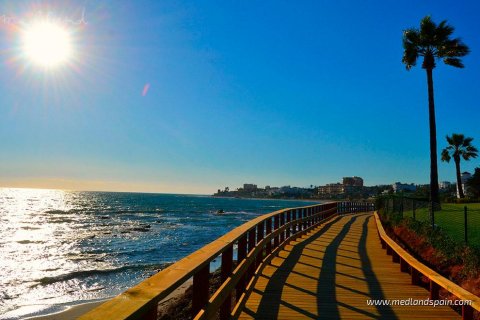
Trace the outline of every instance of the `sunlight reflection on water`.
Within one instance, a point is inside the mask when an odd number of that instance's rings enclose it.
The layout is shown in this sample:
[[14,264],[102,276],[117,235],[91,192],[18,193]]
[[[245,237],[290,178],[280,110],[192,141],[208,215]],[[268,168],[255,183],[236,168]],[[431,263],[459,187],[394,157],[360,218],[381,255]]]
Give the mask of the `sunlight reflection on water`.
[[[166,264],[176,261],[258,214],[270,212],[283,207],[306,205],[305,202],[274,201],[235,199],[223,199],[208,197],[158,194],[92,192],[73,192],[57,190],[25,189],[0,189],[0,268],[2,275],[0,282],[0,319],[17,319],[29,314],[50,311],[58,311],[61,305],[84,302],[114,296],[163,268]],[[218,209],[224,210],[227,214],[215,215]]]

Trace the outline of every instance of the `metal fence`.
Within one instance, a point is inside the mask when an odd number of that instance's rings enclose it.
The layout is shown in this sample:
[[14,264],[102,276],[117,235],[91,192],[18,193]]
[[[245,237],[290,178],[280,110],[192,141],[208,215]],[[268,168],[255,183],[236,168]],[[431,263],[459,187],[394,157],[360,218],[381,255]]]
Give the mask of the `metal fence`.
[[480,203],[466,203],[462,204],[452,203],[432,203],[425,199],[412,198],[399,195],[392,195],[383,197],[377,199],[377,206],[381,208],[388,214],[398,214],[402,217],[408,217],[418,221],[428,222],[433,228],[440,228],[446,232],[453,240],[473,246],[480,247]]

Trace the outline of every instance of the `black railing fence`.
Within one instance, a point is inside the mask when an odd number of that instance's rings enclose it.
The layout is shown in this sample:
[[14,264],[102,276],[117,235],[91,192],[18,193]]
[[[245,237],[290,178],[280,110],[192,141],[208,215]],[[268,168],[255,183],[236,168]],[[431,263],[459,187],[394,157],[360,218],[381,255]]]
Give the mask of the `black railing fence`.
[[467,203],[463,204],[451,203],[433,203],[425,199],[421,199],[398,195],[389,195],[387,196],[378,197],[376,202],[377,210],[380,209],[387,214],[397,214],[401,217],[408,217],[417,221],[427,222],[434,228],[440,228],[446,232],[453,240],[477,247],[480,247],[480,203]]

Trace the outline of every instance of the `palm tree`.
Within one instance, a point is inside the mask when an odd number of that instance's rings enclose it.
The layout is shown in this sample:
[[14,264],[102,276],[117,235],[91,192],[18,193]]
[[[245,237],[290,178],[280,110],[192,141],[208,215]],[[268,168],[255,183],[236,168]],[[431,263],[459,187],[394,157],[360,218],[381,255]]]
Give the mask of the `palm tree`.
[[457,186],[458,192],[460,198],[464,198],[464,194],[462,186],[460,164],[461,158],[467,161],[471,158],[476,158],[478,155],[478,151],[471,143],[473,140],[473,138],[465,138],[463,134],[458,134],[454,133],[449,137],[447,134],[446,138],[448,145],[442,152],[441,156],[441,160],[448,162],[453,158],[455,163],[456,169]]
[[438,171],[437,164],[436,122],[435,117],[433,82],[432,72],[436,65],[434,60],[442,59],[445,64],[459,68],[463,68],[464,66],[460,58],[469,53],[468,47],[458,38],[451,39],[450,36],[454,33],[454,28],[450,26],[444,21],[437,25],[431,20],[430,16],[425,16],[420,23],[420,29],[411,28],[404,31],[403,36],[403,43],[404,51],[402,61],[408,70],[415,66],[418,58],[423,57],[422,68],[426,70],[427,76],[429,111],[430,143],[430,200],[435,203],[439,203]]

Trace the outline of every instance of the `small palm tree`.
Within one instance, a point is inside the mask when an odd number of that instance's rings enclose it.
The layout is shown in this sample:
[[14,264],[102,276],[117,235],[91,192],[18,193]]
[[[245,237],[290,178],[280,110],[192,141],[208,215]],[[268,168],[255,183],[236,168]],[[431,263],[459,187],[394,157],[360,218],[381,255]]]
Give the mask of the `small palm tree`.
[[469,137],[465,138],[463,134],[455,134],[454,132],[450,138],[447,134],[446,138],[448,145],[442,152],[441,156],[441,160],[449,163],[452,157],[455,163],[456,169],[457,186],[458,190],[458,194],[460,198],[464,198],[464,194],[462,186],[461,175],[460,162],[462,158],[467,161],[472,158],[476,158],[478,155],[478,151],[471,143],[474,139]]
[[460,58],[469,53],[468,47],[458,38],[451,39],[450,36],[454,33],[454,28],[450,26],[444,21],[437,25],[431,20],[430,16],[426,16],[421,20],[420,29],[411,28],[404,31],[403,38],[403,42],[404,52],[402,60],[408,70],[415,66],[418,58],[423,57],[422,68],[426,70],[427,75],[429,112],[430,140],[430,157],[431,161],[430,166],[430,198],[432,202],[439,203],[438,170],[437,163],[436,121],[435,116],[433,82],[433,70],[436,66],[435,59],[442,59],[445,64],[459,68],[464,67]]

